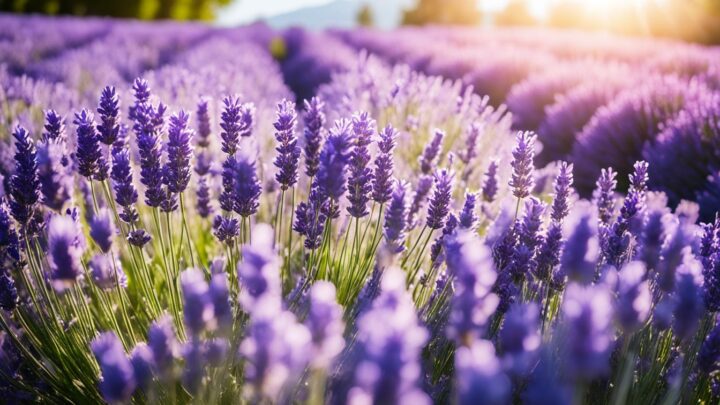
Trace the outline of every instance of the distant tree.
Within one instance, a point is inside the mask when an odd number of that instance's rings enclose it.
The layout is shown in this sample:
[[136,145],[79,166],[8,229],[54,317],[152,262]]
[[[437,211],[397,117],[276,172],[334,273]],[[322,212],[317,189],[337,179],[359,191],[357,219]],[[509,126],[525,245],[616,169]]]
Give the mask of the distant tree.
[[374,25],[374,17],[372,7],[368,3],[364,3],[359,10],[356,16],[356,20],[359,26],[363,26],[367,26],[366,27]]
[[56,15],[72,15],[105,16],[125,18],[136,18],[153,20],[162,19],[193,20],[209,20],[214,18],[217,9],[230,3],[233,0],[0,0],[0,12],[31,13],[36,13]]
[[533,25],[537,23],[537,19],[531,14],[528,8],[528,2],[524,0],[513,0],[499,13],[494,17],[494,22],[499,25],[506,25],[510,26],[521,25]]
[[476,0],[419,0],[414,7],[404,12],[403,17],[403,24],[410,25],[441,24],[472,25],[479,23],[481,15],[478,9]]

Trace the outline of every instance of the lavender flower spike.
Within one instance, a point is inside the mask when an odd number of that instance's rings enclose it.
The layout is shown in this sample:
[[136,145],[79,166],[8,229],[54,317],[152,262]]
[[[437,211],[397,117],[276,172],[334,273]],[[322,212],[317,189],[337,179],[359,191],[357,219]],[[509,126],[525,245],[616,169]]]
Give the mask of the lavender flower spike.
[[187,269],[180,276],[180,282],[182,289],[184,322],[188,331],[193,335],[197,336],[205,330],[211,330],[215,328],[214,309],[213,303],[209,294],[209,287],[202,272],[195,269]]
[[459,405],[483,404],[492,405],[501,405],[509,403],[511,388],[510,380],[502,370],[501,364],[495,353],[495,349],[491,341],[480,340],[473,342],[471,346],[458,348],[455,357],[455,365],[458,395],[457,401]]
[[555,180],[554,187],[554,198],[551,210],[551,216],[552,220],[560,223],[567,215],[569,211],[568,200],[572,191],[573,177],[573,165],[566,162],[560,162],[560,171]]
[[494,201],[498,191],[498,185],[497,172],[499,167],[499,163],[497,159],[493,159],[490,163],[487,170],[484,175],[484,180],[482,190],[483,201],[491,203]]
[[90,225],[90,235],[96,243],[102,252],[107,253],[110,251],[116,232],[115,224],[110,211],[106,208],[101,208],[95,215]]
[[275,136],[278,143],[276,150],[278,154],[273,164],[278,168],[275,178],[280,185],[282,190],[286,190],[296,184],[298,176],[298,163],[301,152],[298,143],[297,136],[295,131],[296,119],[295,104],[288,100],[283,100],[277,106],[277,120],[274,125],[276,131]]
[[174,361],[178,354],[179,346],[175,333],[172,319],[169,315],[165,314],[151,324],[148,330],[148,345],[153,354],[156,371],[163,377],[173,370],[171,370]]
[[116,140],[120,131],[119,120],[119,99],[116,93],[115,88],[111,86],[107,86],[102,91],[97,111],[102,122],[96,127],[99,134],[99,141],[109,146],[113,144]]
[[50,277],[56,290],[63,291],[77,281],[83,273],[81,258],[83,253],[78,241],[79,236],[78,232],[77,225],[69,216],[55,216],[51,217],[48,227],[48,258],[50,266]]
[[587,381],[606,374],[609,370],[609,359],[612,346],[613,333],[612,328],[612,303],[610,293],[601,285],[589,287],[583,287],[576,284],[570,284],[566,291],[562,306],[562,311],[567,323],[567,341],[566,348],[567,358],[565,362],[568,374],[576,379]]
[[392,195],[390,204],[385,214],[384,233],[385,240],[392,253],[400,253],[405,249],[404,245],[405,241],[405,233],[407,225],[408,201],[407,195],[408,191],[408,183],[402,181],[396,180]]
[[378,144],[379,153],[375,160],[375,168],[373,176],[373,182],[372,199],[381,204],[390,201],[392,192],[392,179],[394,166],[393,161],[393,153],[395,146],[398,133],[389,123],[380,134],[380,140]]
[[196,192],[197,211],[199,215],[203,218],[208,218],[212,214],[213,210],[211,203],[210,189],[208,184],[208,180],[207,176],[200,176],[198,180]]
[[77,127],[77,147],[76,156],[78,167],[78,172],[82,175],[90,179],[98,175],[99,171],[99,162],[102,156],[99,144],[99,139],[94,126],[93,115],[86,110],[82,110],[80,113],[76,113],[74,123]]
[[355,367],[355,383],[349,394],[348,403],[365,403],[388,404],[400,403],[411,399],[419,404],[429,404],[429,398],[417,387],[421,375],[420,356],[427,339],[428,333],[418,320],[412,298],[405,289],[405,274],[400,269],[390,268],[385,271],[382,282],[381,293],[374,301],[371,309],[361,316],[358,322],[357,342],[361,349],[362,357],[359,364]]
[[348,181],[348,200],[350,204],[347,209],[348,213],[355,218],[360,218],[368,215],[367,204],[370,198],[372,179],[373,174],[371,170],[368,166],[370,159],[370,155],[368,147],[372,141],[372,136],[375,132],[375,122],[367,112],[354,115],[352,122],[352,126],[354,146],[350,156],[350,163],[349,167],[350,175]]
[[61,211],[66,202],[68,202],[73,194],[74,188],[74,180],[69,168],[62,163],[68,159],[65,153],[63,144],[56,140],[49,140],[40,144],[37,150],[38,179],[40,183],[40,190],[42,194],[42,203],[49,208],[57,212]]
[[202,98],[198,103],[196,112],[197,122],[197,146],[201,148],[208,148],[210,145],[211,128],[210,117],[208,109],[208,101],[206,98]]
[[652,300],[648,281],[645,277],[646,270],[644,262],[634,261],[624,265],[618,275],[618,299],[616,309],[616,315],[620,324],[625,331],[633,331],[641,327],[645,322],[649,316],[652,304]]
[[533,161],[535,153],[534,146],[536,138],[535,134],[531,132],[519,132],[517,136],[517,143],[512,153],[513,157],[512,166],[512,178],[509,184],[513,191],[513,195],[520,199],[528,197],[535,183]]
[[342,319],[343,313],[342,308],[336,301],[336,292],[333,284],[325,281],[317,281],[310,290],[310,307],[306,323],[307,328],[310,332],[313,355],[310,356],[313,367],[324,368],[328,367],[334,358],[341,352],[345,345],[343,334],[344,327]]
[[164,172],[164,182],[167,186],[168,192],[173,193],[182,193],[186,188],[190,180],[191,173],[190,164],[192,157],[193,149],[192,145],[193,131],[188,127],[189,116],[182,110],[175,115],[171,116],[168,134],[167,151],[168,160],[165,165]]
[[474,230],[478,219],[477,215],[475,211],[476,207],[477,195],[476,193],[472,193],[466,192],[465,197],[465,202],[462,210],[459,216],[460,227],[466,229],[470,230]]
[[616,178],[617,174],[611,167],[607,169],[602,169],[601,174],[597,181],[594,195],[595,203],[598,208],[600,223],[608,225],[615,212],[615,195],[614,195],[617,184]]
[[223,101],[224,109],[221,115],[221,121],[220,126],[223,131],[220,135],[222,140],[222,151],[231,156],[237,151],[240,136],[249,136],[252,130],[255,108],[251,103],[241,104],[238,97],[226,97]]
[[128,148],[113,150],[112,157],[113,166],[112,164],[111,177],[115,196],[115,200],[119,206],[123,208],[122,212],[119,215],[122,220],[128,223],[133,223],[139,219],[138,213],[134,205],[137,202],[138,194],[133,183],[131,164]]
[[350,132],[351,128],[350,123],[346,120],[339,120],[336,123],[322,149],[320,157],[320,167],[316,179],[318,189],[323,197],[333,200],[336,204],[347,190],[346,177],[346,172],[349,159],[349,152],[351,148],[350,141]]
[[101,375],[99,388],[104,400],[110,403],[123,403],[129,401],[137,386],[133,367],[124,350],[122,344],[114,332],[105,332],[94,339],[91,343],[92,350],[100,366]]
[[305,172],[307,176],[312,178],[317,174],[319,167],[319,160],[321,144],[324,137],[324,128],[326,119],[324,112],[324,104],[321,99],[317,97],[313,97],[310,101],[304,101],[305,108],[304,125],[305,123],[304,136],[305,144],[304,149],[305,165],[306,169]]
[[61,142],[65,141],[65,130],[64,119],[53,109],[46,111],[45,116],[45,123],[44,127],[45,131],[43,134],[43,140],[48,141],[52,140]]
[[234,199],[235,197],[234,210],[243,217],[248,217],[256,213],[259,205],[259,197],[261,193],[261,188],[259,179],[257,178],[255,162],[250,160],[248,156],[240,156],[235,164],[234,181]]
[[445,134],[441,129],[435,129],[432,139],[425,147],[422,154],[419,158],[420,171],[424,174],[430,174],[436,164]]
[[453,173],[445,169],[440,169],[435,174],[434,191],[429,203],[426,225],[431,229],[440,229],[444,227],[446,218],[449,212],[452,195],[453,181]]

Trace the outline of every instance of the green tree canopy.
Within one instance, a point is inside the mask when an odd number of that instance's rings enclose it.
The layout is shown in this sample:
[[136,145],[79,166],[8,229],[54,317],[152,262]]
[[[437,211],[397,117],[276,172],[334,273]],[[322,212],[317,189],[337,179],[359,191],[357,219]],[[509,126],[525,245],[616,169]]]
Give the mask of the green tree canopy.
[[233,0],[0,0],[0,11],[22,13],[38,13],[55,15],[106,16],[126,18],[136,18],[152,20],[159,19],[198,20],[206,20],[213,19],[218,8],[228,4]]

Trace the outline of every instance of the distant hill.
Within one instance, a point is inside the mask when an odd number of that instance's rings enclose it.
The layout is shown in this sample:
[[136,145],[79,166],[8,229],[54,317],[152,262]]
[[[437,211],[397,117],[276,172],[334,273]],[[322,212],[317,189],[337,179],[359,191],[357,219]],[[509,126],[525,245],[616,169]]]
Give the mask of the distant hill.
[[403,8],[411,4],[413,0],[336,0],[328,4],[304,8],[291,12],[271,17],[266,20],[269,25],[275,28],[285,28],[291,26],[301,26],[315,30],[320,30],[328,28],[350,28],[356,26],[356,15],[363,4],[369,4],[372,8],[376,27],[384,28],[392,28],[398,25],[401,19]]

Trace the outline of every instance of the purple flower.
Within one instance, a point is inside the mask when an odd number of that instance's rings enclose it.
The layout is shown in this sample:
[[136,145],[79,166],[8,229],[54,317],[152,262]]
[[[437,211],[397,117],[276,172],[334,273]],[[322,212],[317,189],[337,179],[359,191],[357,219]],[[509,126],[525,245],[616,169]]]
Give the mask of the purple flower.
[[613,341],[612,322],[612,303],[609,291],[602,285],[585,287],[572,283],[567,287],[562,304],[562,315],[565,321],[566,342],[564,352],[567,357],[564,363],[567,368],[567,375],[575,379],[587,381],[606,374],[609,370],[609,359]]
[[106,254],[95,254],[88,264],[90,270],[90,274],[95,284],[103,290],[112,290],[118,287],[127,288],[127,277],[123,271],[119,260],[115,260],[114,264],[111,258]]
[[191,143],[193,136],[192,130],[188,128],[189,115],[181,110],[178,114],[171,116],[168,133],[167,152],[168,159],[163,170],[164,182],[167,186],[168,192],[173,193],[182,193],[186,188],[190,180],[191,173],[190,162],[192,158],[193,150]]
[[537,253],[536,258],[535,276],[539,279],[544,281],[548,281],[555,271],[556,267],[560,264],[560,257],[563,246],[562,233],[562,227],[556,222],[552,222],[548,228],[545,236],[542,241]]
[[202,272],[195,269],[188,269],[181,273],[180,278],[180,284],[182,289],[183,299],[183,308],[184,322],[187,329],[191,334],[197,336],[205,330],[210,330],[214,329],[215,324],[213,303],[209,294],[209,287]]
[[256,173],[255,162],[246,156],[240,156],[236,161],[234,166],[234,196],[235,200],[233,208],[237,213],[243,217],[248,217],[256,213],[259,205],[259,197],[262,191],[260,183]]
[[358,322],[357,343],[360,349],[361,359],[355,368],[354,386],[349,392],[349,403],[362,398],[372,403],[398,403],[411,398],[421,404],[429,403],[429,399],[417,386],[422,374],[420,362],[421,352],[427,340],[428,333],[418,320],[411,296],[405,289],[405,274],[397,268],[385,269],[380,295],[374,301],[371,308],[361,316]]
[[182,385],[190,394],[195,395],[197,394],[202,386],[203,378],[205,374],[205,367],[206,363],[205,354],[205,346],[198,340],[193,340],[183,345],[182,350],[182,357],[184,358],[185,364],[182,375]]
[[18,300],[18,296],[16,287],[13,279],[9,273],[0,273],[0,309],[8,311],[13,311],[16,307]]
[[697,368],[703,373],[708,376],[712,373],[718,370],[718,360],[720,360],[720,324],[716,324],[715,326],[705,339],[697,355]]
[[119,215],[122,220],[128,223],[132,223],[138,220],[139,216],[135,207],[138,198],[138,194],[133,183],[131,163],[128,148],[113,150],[112,157],[113,164],[112,166],[111,177],[113,181],[113,187],[115,194],[115,202],[124,209]]
[[116,140],[120,129],[119,122],[119,99],[115,91],[115,88],[111,86],[107,86],[102,91],[97,111],[101,120],[101,124],[96,127],[99,134],[99,141],[109,146],[113,144]]
[[513,191],[513,195],[520,199],[529,196],[535,182],[533,161],[535,152],[534,147],[536,136],[533,132],[519,132],[517,136],[517,143],[512,153],[513,157],[512,165],[512,178],[509,184]]
[[397,180],[393,189],[391,200],[387,212],[385,213],[384,230],[385,241],[390,248],[391,252],[396,253],[401,253],[405,249],[404,245],[405,241],[405,232],[407,224],[408,202],[407,194],[408,192],[408,183]]
[[478,404],[499,405],[506,404],[510,401],[511,389],[510,379],[504,374],[501,365],[495,354],[495,349],[491,341],[484,340],[478,340],[467,346],[459,347],[455,354],[455,362],[456,382],[458,394],[457,400],[460,405]]
[[101,208],[95,215],[90,225],[90,235],[98,246],[102,252],[106,253],[110,251],[116,232],[116,227],[110,212],[107,208]]
[[319,161],[321,144],[325,135],[324,128],[326,119],[323,111],[325,106],[322,100],[318,97],[314,97],[309,101],[304,102],[305,109],[304,124],[305,124],[304,135],[305,144],[304,149],[305,164],[306,168],[305,172],[307,176],[311,178],[315,176],[319,169]]
[[536,303],[530,303],[528,304],[519,304],[512,307],[507,313],[501,330],[499,336],[504,353],[509,354],[518,354],[535,351],[539,348],[541,341],[539,333],[539,310]]
[[416,223],[415,218],[432,188],[433,184],[433,176],[422,175],[418,181],[417,185],[415,186],[415,190],[409,210],[408,209],[407,224],[406,229],[410,230],[415,227]]
[[476,208],[477,194],[471,193],[466,192],[465,197],[465,202],[462,210],[459,216],[460,227],[466,229],[470,230],[474,230],[477,224],[478,218],[476,212]]
[[453,181],[454,174],[446,169],[439,169],[434,176],[434,190],[428,206],[426,225],[431,229],[440,229],[444,227],[446,218],[449,212],[452,195]]
[[203,218],[208,218],[212,214],[213,210],[211,203],[210,189],[208,185],[207,176],[201,176],[198,178],[197,191],[196,189],[197,194],[196,198],[197,204],[197,211],[199,215]]
[[313,250],[319,248],[322,242],[322,236],[327,218],[326,211],[328,203],[320,200],[319,193],[315,187],[311,192],[307,203],[301,202],[296,209],[296,219],[292,229],[306,237],[304,245],[307,249]]
[[368,215],[367,205],[372,190],[373,172],[368,166],[370,160],[370,156],[368,147],[372,141],[372,137],[375,132],[375,121],[370,117],[368,113],[364,112],[354,115],[352,121],[352,139],[354,148],[350,153],[348,188],[348,197],[349,205],[347,208],[348,213],[353,217],[360,218]]
[[440,151],[445,134],[441,129],[435,129],[431,140],[425,147],[418,161],[420,166],[421,174],[430,174],[433,170],[437,162]]
[[222,190],[219,199],[220,206],[223,211],[232,212],[235,204],[235,189],[234,178],[235,174],[236,158],[233,156],[228,156],[223,164],[221,176],[222,182]]
[[73,284],[80,278],[83,273],[81,262],[81,258],[83,253],[82,249],[78,242],[79,235],[76,223],[69,217],[56,215],[51,218],[48,227],[48,259],[50,266],[50,277],[56,290],[62,291]]
[[463,162],[466,167],[463,176],[464,181],[468,179],[472,171],[471,161],[477,156],[477,143],[483,128],[482,124],[475,122],[470,125],[467,131],[465,138],[465,147],[458,155],[459,159]]
[[320,194],[336,203],[340,201],[347,189],[346,173],[349,160],[351,146],[350,142],[351,126],[349,121],[345,120],[338,120],[331,131],[324,145],[320,155],[320,165],[316,180]]
[[152,126],[150,132],[143,128],[143,132],[137,133],[137,145],[140,158],[140,181],[146,187],[145,196],[145,203],[151,207],[159,207],[166,198],[165,193],[162,188],[163,172],[161,165],[161,148],[159,136]]
[[645,322],[649,316],[652,304],[652,299],[648,281],[645,277],[646,270],[645,266],[642,262],[634,261],[625,265],[618,274],[618,285],[617,289],[618,299],[616,305],[616,316],[622,328],[626,331],[633,331],[640,328]]
[[379,153],[375,160],[375,169],[372,177],[373,181],[372,199],[380,204],[388,202],[391,198],[392,190],[392,179],[394,167],[393,160],[393,152],[395,148],[396,140],[398,133],[389,123],[380,134],[380,140],[378,144]]
[[595,204],[598,208],[600,223],[608,225],[615,214],[615,195],[614,195],[617,184],[616,178],[617,174],[612,168],[601,169],[601,174],[596,183],[596,190],[594,194]]
[[224,273],[220,273],[216,274],[213,274],[209,284],[209,295],[212,302],[214,313],[214,318],[216,322],[218,330],[224,335],[228,335],[232,331],[233,323],[233,314],[230,299],[228,281],[228,275]]
[[243,260],[238,264],[237,272],[242,288],[240,295],[240,301],[244,309],[252,314],[256,309],[260,310],[264,307],[279,307],[281,294],[280,277],[280,268],[281,262],[275,250],[273,241],[274,233],[271,227],[265,224],[258,224],[253,229],[252,243],[242,247]]
[[341,352],[345,345],[343,337],[344,326],[343,321],[343,309],[336,301],[336,292],[333,284],[326,281],[318,281],[310,288],[310,306],[306,322],[306,326],[310,332],[312,351],[311,359],[314,367],[323,368],[328,367],[334,358]]
[[498,185],[497,172],[499,165],[497,160],[493,159],[490,163],[486,172],[484,176],[482,191],[483,200],[490,203],[494,201],[498,191]]
[[247,334],[240,346],[240,353],[246,359],[245,374],[245,383],[249,385],[248,390],[256,399],[265,398],[270,402],[276,402],[285,384],[302,371],[307,362],[309,354],[310,332],[301,324],[297,323],[294,315],[290,312],[264,307],[261,312],[252,314],[250,324],[247,328]]
[[43,141],[55,140],[59,142],[64,142],[66,138],[64,121],[63,117],[58,114],[55,110],[50,109],[46,111],[45,116],[45,123],[44,127],[45,131],[43,134]]
[[40,197],[39,187],[37,159],[35,147],[26,130],[18,125],[12,135],[15,139],[16,152],[14,157],[15,163],[15,170],[10,179],[9,201],[10,211],[14,219],[20,224],[22,228],[26,228],[34,214],[35,207]]
[[92,351],[100,366],[100,381],[99,388],[104,400],[110,403],[121,403],[129,401],[137,386],[137,382],[135,378],[133,367],[124,351],[122,344],[114,332],[105,332],[94,339],[91,343]]
[[234,155],[237,149],[239,140],[241,136],[250,136],[254,120],[255,108],[251,103],[240,104],[239,98],[233,97],[227,97],[223,100],[224,108],[221,117],[220,127],[224,130],[220,134],[222,141],[222,151],[231,156]]
[[230,245],[233,240],[233,238],[239,235],[239,221],[235,218],[230,218],[224,217],[220,215],[216,215],[213,221],[213,233],[217,239],[221,242],[225,242]]
[[197,115],[197,145],[201,148],[208,148],[210,145],[211,128],[210,117],[208,109],[208,100],[202,97],[197,104],[196,117]]
[[99,142],[99,137],[94,127],[93,114],[83,109],[80,113],[76,113],[74,123],[77,127],[77,145],[76,156],[78,173],[90,179],[102,176],[101,169],[101,163],[102,155]]
[[554,197],[552,207],[551,216],[552,220],[561,223],[567,215],[569,211],[568,200],[572,192],[573,176],[573,165],[566,162],[560,162],[560,171],[555,180],[554,187]]
[[67,158],[63,145],[58,140],[49,140],[40,144],[37,151],[37,158],[38,178],[42,195],[42,203],[57,212],[61,211],[65,203],[69,201],[74,192],[74,184],[73,177],[69,169],[63,163]]
[[462,232],[448,239],[445,244],[447,269],[454,278],[454,294],[452,300],[452,308],[449,319],[448,332],[449,336],[459,342],[469,342],[481,336],[488,320],[498,306],[499,298],[491,292],[497,277],[490,250],[476,237],[472,233]]
[[286,190],[296,184],[298,176],[298,163],[301,152],[298,143],[297,136],[295,132],[296,120],[295,104],[288,100],[283,100],[277,106],[277,120],[274,125],[276,131],[275,136],[278,143],[276,150],[278,154],[275,159],[274,164],[278,169],[275,178],[280,185],[282,190]]
[[148,345],[153,354],[156,370],[160,375],[165,375],[169,372],[178,353],[178,344],[173,326],[171,317],[168,315],[164,315],[151,324],[148,330]]
[[146,231],[142,229],[138,229],[130,232],[127,237],[127,241],[132,245],[141,248],[146,244],[152,240],[151,235],[146,232]]
[[134,347],[130,355],[130,361],[132,365],[135,377],[139,388],[143,390],[147,388],[152,380],[154,366],[154,358],[152,352],[146,343],[141,342]]
[[574,226],[567,228],[572,229],[572,233],[566,238],[560,262],[560,268],[559,272],[556,276],[563,278],[566,276],[573,280],[578,281],[584,284],[588,284],[594,281],[595,276],[597,249],[596,231],[593,228],[590,213],[585,210],[584,212],[579,212]]
[[705,310],[702,292],[702,278],[698,270],[688,266],[681,269],[677,274],[676,287],[673,299],[673,315],[674,321],[672,327],[676,337],[681,340],[690,339],[697,329],[700,320]]

